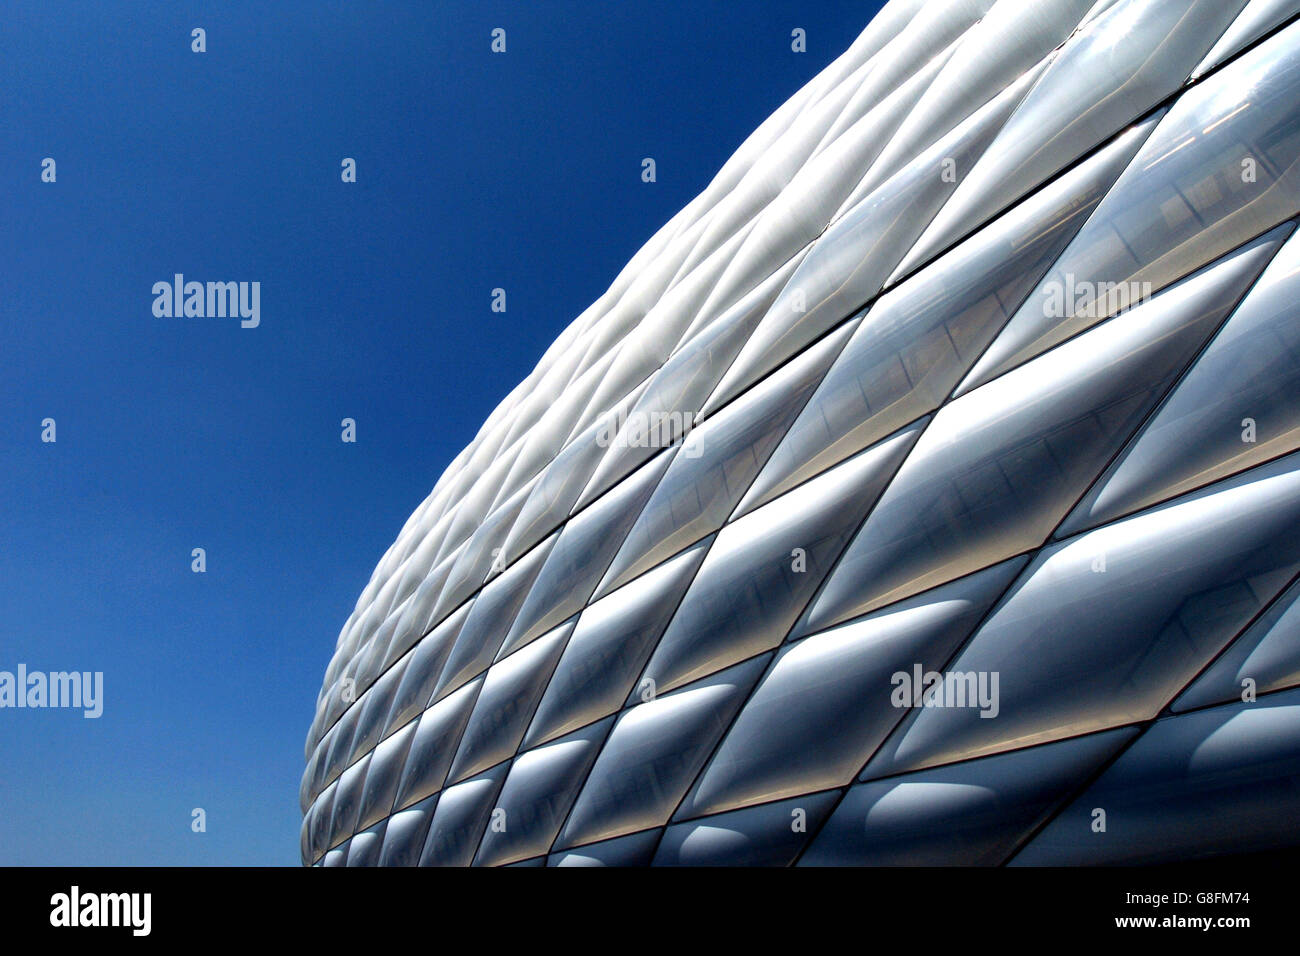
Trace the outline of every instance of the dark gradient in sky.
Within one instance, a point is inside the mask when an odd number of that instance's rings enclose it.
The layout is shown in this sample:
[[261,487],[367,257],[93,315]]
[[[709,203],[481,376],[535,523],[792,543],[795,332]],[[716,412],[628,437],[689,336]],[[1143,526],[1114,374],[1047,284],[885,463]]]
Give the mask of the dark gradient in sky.
[[[0,543],[0,669],[104,671],[105,712],[97,721],[73,711],[0,710],[0,864],[297,864],[303,739],[337,634],[379,558],[445,467],[567,323],[602,293],[628,258],[706,183],[751,130],[854,40],[878,5],[847,2],[736,2],[67,3],[7,2],[0,38],[0,257],[3,527]],[[151,286],[180,272],[190,279],[261,281],[261,327],[241,330],[237,319],[154,318]],[[341,158],[357,158],[359,182],[340,182]],[[807,29],[808,53],[790,52],[791,28]],[[492,55],[489,32],[507,29],[508,53]],[[190,52],[190,29],[207,29],[207,53]],[[507,289],[508,313],[490,312],[492,288]],[[342,418],[357,419],[358,443],[340,442]],[[57,159],[57,184],[40,182],[42,158]],[[656,159],[658,183],[640,182],[640,160]],[[43,418],[57,419],[57,444],[40,443]],[[190,572],[193,547],[206,548],[207,573]],[[192,808],[207,811],[207,833],[191,833]]]

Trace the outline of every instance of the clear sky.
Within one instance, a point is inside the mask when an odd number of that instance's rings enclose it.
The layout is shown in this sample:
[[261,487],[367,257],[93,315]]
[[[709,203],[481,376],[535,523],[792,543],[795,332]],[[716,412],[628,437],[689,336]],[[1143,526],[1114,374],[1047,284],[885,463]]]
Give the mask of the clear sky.
[[[700,190],[755,126],[851,43],[879,4],[840,0],[659,0],[644,2],[83,2],[8,1],[0,34],[0,487],[0,669],[103,671],[104,716],[92,721],[77,711],[0,709],[0,864],[297,864],[303,742],[334,641],[377,561],[445,467],[566,324],[601,293],[640,245]],[[261,326],[244,330],[235,318],[155,318],[151,287],[178,272],[193,280],[261,282]],[[342,158],[357,159],[357,183],[340,182]],[[507,30],[507,53],[489,51],[492,28]],[[657,183],[641,183],[641,159],[656,159]],[[792,28],[807,30],[807,53],[790,51]],[[340,441],[342,418],[357,420],[357,443]],[[493,288],[507,289],[507,313],[490,311]],[[191,52],[192,28],[205,28],[207,53]],[[194,547],[206,549],[207,573],[191,572]],[[190,831],[194,807],[206,810],[207,833]],[[44,418],[56,420],[56,443],[40,441]],[[41,182],[43,158],[56,160],[56,182]]]

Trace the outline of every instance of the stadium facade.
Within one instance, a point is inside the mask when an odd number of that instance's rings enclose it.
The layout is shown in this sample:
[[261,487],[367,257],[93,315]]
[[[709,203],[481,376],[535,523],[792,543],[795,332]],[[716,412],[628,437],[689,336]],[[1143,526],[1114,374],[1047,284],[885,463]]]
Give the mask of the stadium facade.
[[1300,1],[1270,0],[893,0],[842,55],[757,128],[704,191],[643,246],[605,294],[568,327],[449,467],[383,558],[338,638],[307,740],[301,854],[308,865],[1041,864],[1146,863],[1288,847],[1300,836],[1300,237]]

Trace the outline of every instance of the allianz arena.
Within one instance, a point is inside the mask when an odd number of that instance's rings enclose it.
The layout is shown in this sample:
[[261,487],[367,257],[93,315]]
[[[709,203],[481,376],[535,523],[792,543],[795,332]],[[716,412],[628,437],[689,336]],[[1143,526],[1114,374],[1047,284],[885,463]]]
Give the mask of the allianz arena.
[[306,865],[1040,865],[1153,863],[1300,845],[1300,238],[1300,2],[1287,0],[892,0],[848,50],[761,124],[702,193],[653,236],[598,299],[569,326],[445,472],[384,555],[337,640],[307,739],[300,855]]

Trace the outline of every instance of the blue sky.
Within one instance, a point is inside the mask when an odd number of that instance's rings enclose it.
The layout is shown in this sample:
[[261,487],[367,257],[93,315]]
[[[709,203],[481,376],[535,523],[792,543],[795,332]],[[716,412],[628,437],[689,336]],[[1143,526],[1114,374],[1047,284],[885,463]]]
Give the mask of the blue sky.
[[[104,716],[91,721],[72,711],[0,710],[0,864],[297,864],[302,745],[334,641],[378,559],[449,462],[566,324],[605,290],[627,258],[706,183],[754,126],[854,40],[876,5],[828,0],[479,3],[6,3],[0,42],[0,264],[3,530],[0,534],[0,669],[104,671]],[[197,280],[261,282],[261,326],[242,330],[237,319],[155,318],[151,287],[178,272]],[[357,159],[358,183],[340,182],[341,158]],[[492,28],[507,29],[507,54],[489,52]],[[658,182],[641,183],[640,160],[656,158]],[[343,417],[357,420],[357,444],[339,441]],[[190,52],[191,28],[207,30],[207,53]],[[807,30],[808,53],[790,52],[792,28]],[[507,289],[508,313],[489,310],[494,287]],[[57,183],[40,182],[42,158],[57,160]],[[207,811],[207,833],[190,832],[193,807]],[[56,419],[57,443],[41,443],[41,420]],[[190,571],[193,547],[206,549],[207,573]]]

